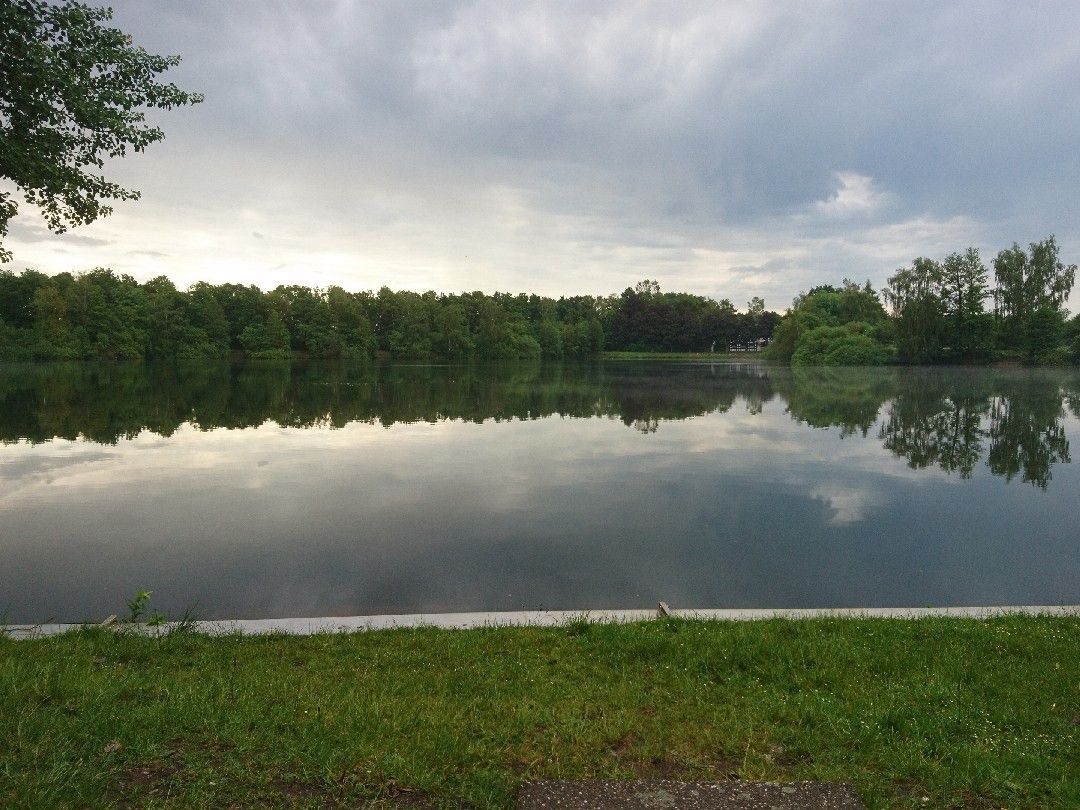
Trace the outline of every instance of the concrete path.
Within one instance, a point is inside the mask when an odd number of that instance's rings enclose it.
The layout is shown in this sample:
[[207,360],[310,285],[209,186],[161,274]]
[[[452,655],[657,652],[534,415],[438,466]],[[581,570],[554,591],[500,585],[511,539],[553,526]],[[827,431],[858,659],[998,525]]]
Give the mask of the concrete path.
[[635,781],[589,780],[585,781],[546,781],[526,783],[520,791],[517,806],[521,810],[546,810],[550,808],[574,808],[578,810],[606,810],[610,808],[628,808],[632,810],[866,810],[854,788],[844,783],[796,782],[790,783],[733,781],[717,783],[686,783],[670,781]]
[[[433,627],[460,629],[514,625],[556,626],[583,619],[593,622],[629,622],[653,619],[658,615],[656,610],[594,610],[590,611],[529,611],[382,615],[369,616],[200,621],[195,624],[197,631],[212,634],[277,634],[311,635],[320,633],[351,632],[410,627]],[[1080,605],[1068,606],[1019,606],[918,608],[774,609],[668,609],[668,616],[734,621],[762,620],[776,618],[799,619],[829,617],[852,618],[892,618],[909,619],[944,616],[980,619],[1012,614],[1060,616],[1080,616]],[[79,627],[78,624],[45,623],[34,625],[10,625],[1,629],[14,639],[55,635]],[[143,628],[150,633],[167,632],[174,624],[167,623],[159,628]]]

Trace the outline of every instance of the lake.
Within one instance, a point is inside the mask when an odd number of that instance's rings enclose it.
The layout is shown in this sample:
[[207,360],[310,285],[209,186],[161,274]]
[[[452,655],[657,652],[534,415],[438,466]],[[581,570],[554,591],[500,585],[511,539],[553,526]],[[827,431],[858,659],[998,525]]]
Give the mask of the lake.
[[1080,436],[1080,370],[898,369],[780,369],[745,363],[599,361],[580,365],[375,365],[296,362],[209,366],[71,365],[0,366],[0,616],[11,622],[101,620],[140,588],[154,591],[152,606],[175,616],[188,608],[204,619],[492,610],[647,608],[661,600],[685,608],[1080,604],[1080,466],[1069,463]]

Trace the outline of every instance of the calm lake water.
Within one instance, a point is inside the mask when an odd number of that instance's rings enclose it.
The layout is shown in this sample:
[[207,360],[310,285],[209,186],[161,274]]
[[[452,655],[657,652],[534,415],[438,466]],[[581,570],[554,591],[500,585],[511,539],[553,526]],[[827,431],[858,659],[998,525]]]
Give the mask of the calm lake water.
[[1080,465],[1069,461],[1080,440],[1080,371],[962,369],[771,369],[749,364],[607,362],[582,365],[430,366],[293,363],[189,368],[109,365],[0,366],[0,614],[12,621],[101,619],[139,588],[154,590],[153,605],[173,615],[191,607],[200,618],[244,618],[444,611],[652,607],[661,599],[676,607],[829,607],[1080,603]]

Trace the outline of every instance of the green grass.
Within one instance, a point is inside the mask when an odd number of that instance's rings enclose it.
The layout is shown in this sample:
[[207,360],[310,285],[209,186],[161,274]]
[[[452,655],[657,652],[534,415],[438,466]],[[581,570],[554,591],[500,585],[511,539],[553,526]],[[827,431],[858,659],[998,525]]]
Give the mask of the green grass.
[[180,634],[156,639],[98,629],[32,641],[0,641],[0,806],[217,806],[261,804],[301,806],[421,803],[506,808],[523,780],[541,778],[815,779],[852,781],[869,807],[1078,807],[1080,798],[1080,618],[1008,617],[983,621],[957,619],[722,622],[665,620],[627,625],[572,624],[561,628],[511,628],[458,631],[423,629],[305,637],[214,637]]
[[718,361],[723,360],[741,359],[745,360],[760,359],[762,355],[758,352],[654,352],[616,351],[601,352],[601,358],[608,360],[710,360]]

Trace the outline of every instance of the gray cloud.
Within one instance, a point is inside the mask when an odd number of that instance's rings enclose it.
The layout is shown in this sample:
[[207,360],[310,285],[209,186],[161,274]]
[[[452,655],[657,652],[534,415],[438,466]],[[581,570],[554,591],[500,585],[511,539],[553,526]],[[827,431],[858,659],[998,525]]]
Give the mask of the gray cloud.
[[12,239],[25,243],[48,242],[73,246],[101,246],[110,244],[108,240],[84,235],[70,231],[66,231],[62,234],[56,234],[43,225],[25,217],[17,218],[9,224],[9,233]]
[[[89,238],[169,255],[152,268],[126,267],[138,276],[167,272],[183,283],[203,277],[271,285],[292,280],[360,287],[470,288],[600,293],[618,290],[647,275],[667,286],[745,300],[758,293],[780,307],[808,284],[850,276],[880,283],[899,263],[976,244],[988,256],[1015,240],[1024,243],[1056,232],[1071,262],[1080,254],[1080,163],[1073,134],[1080,128],[1080,8],[1074,4],[792,3],[754,4],[461,3],[427,4],[140,2],[115,2],[116,22],[152,51],[182,53],[184,62],[169,78],[207,94],[203,106],[159,115],[167,141],[109,167],[118,178],[145,192]],[[86,264],[118,264],[105,244],[84,253]]]

